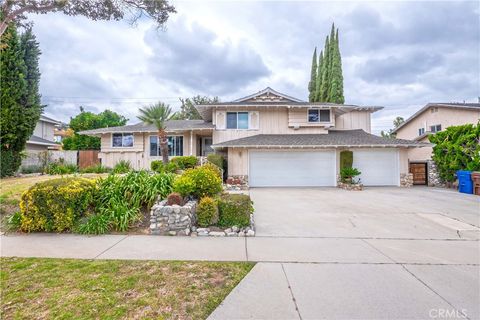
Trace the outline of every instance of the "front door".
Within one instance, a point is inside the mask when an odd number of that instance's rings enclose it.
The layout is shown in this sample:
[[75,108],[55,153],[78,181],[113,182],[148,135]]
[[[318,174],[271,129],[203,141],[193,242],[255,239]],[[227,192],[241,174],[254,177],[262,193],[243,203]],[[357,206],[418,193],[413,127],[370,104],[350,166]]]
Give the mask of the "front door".
[[213,153],[214,151],[212,147],[212,138],[210,137],[202,137],[202,156],[206,156],[209,154]]
[[425,163],[410,163],[409,166],[409,172],[413,174],[413,184],[416,185],[426,185],[427,183],[427,164]]

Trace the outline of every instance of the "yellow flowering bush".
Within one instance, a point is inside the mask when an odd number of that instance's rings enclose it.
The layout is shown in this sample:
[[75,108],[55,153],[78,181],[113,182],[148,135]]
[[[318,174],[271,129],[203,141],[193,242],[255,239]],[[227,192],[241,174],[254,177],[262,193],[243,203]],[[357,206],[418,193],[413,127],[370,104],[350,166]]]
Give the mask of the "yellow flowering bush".
[[174,191],[179,193],[183,196],[192,196],[198,199],[207,196],[213,196],[219,193],[222,189],[222,181],[219,170],[216,166],[209,164],[211,165],[205,165],[191,169],[187,169],[184,173],[175,179],[173,187]]
[[56,232],[61,232],[71,230],[79,218],[84,216],[91,208],[94,198],[96,187],[96,182],[90,179],[75,177],[61,178],[38,183],[23,193],[20,204],[21,214],[21,230],[27,232],[39,231]]

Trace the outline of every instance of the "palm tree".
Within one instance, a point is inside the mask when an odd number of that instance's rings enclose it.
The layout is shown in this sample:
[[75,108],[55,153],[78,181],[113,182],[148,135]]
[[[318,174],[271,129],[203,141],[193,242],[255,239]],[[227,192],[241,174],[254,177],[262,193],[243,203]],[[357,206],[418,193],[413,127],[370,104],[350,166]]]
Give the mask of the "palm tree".
[[163,162],[165,164],[169,163],[168,154],[168,143],[166,131],[166,121],[170,119],[172,112],[170,106],[165,104],[159,101],[158,103],[139,109],[141,115],[137,117],[146,124],[153,125],[157,128]]

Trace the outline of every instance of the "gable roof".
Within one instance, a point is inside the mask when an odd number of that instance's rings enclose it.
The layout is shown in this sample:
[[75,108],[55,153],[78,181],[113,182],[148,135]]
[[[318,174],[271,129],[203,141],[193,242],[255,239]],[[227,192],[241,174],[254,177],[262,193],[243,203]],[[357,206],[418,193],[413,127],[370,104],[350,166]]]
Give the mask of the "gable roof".
[[50,123],[57,125],[61,124],[61,122],[48,117],[44,115],[41,115],[39,119],[39,121],[42,121]]
[[[148,125],[142,122],[136,124],[130,125],[121,126],[87,130],[81,131],[77,133],[81,134],[95,136],[106,133],[123,133],[154,132],[158,131],[155,125]],[[169,132],[191,130],[213,129],[214,127],[211,122],[207,122],[203,120],[167,120],[166,123],[166,131]]]
[[27,144],[41,145],[50,146],[58,146],[58,144],[53,141],[45,139],[42,138],[34,135],[33,135],[28,139]]
[[243,102],[251,100],[255,101],[258,100],[259,102],[266,101],[270,101],[270,102],[274,101],[279,102],[279,101],[286,102],[304,102],[304,101],[279,92],[269,87],[266,87],[266,88],[256,93],[249,95],[245,97],[234,100],[233,102]]
[[398,139],[386,138],[370,134],[359,128],[354,130],[329,130],[328,134],[263,134],[227,141],[213,145],[213,148],[231,147],[252,148],[324,148],[347,147],[421,147],[430,146],[432,144],[402,139]]
[[465,110],[471,110],[480,111],[480,103],[429,103],[423,107],[416,112],[406,120],[399,126],[392,131],[392,133],[395,133],[410,122],[411,121],[429,109],[433,107],[445,108],[449,108]]

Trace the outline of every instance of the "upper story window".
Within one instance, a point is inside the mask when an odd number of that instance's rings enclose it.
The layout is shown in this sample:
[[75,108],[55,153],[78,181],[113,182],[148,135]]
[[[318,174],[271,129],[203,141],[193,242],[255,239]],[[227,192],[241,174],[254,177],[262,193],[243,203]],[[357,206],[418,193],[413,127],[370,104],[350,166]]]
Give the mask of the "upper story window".
[[425,134],[425,128],[419,128],[418,131],[418,135],[420,136],[424,134]]
[[431,109],[431,113],[435,113],[438,112],[438,107],[432,107]]
[[430,126],[430,130],[433,134],[434,133],[438,132],[442,130],[441,127],[440,123],[439,125],[436,125]]
[[112,136],[112,147],[133,147],[134,142],[134,138],[133,133],[113,133]]
[[[183,136],[169,136],[167,137],[168,141],[168,155],[171,156],[183,156]],[[150,136],[149,140],[150,144],[150,156],[160,156],[161,152],[159,140],[158,136]]]
[[226,128],[229,129],[249,129],[249,113],[247,112],[227,112],[227,124]]
[[308,109],[308,122],[330,122],[330,110],[326,109]]

